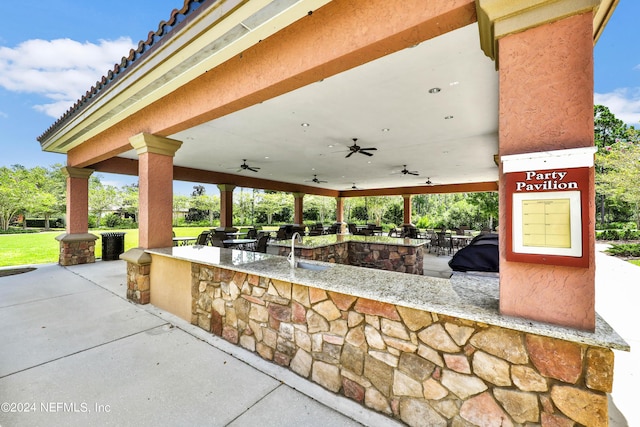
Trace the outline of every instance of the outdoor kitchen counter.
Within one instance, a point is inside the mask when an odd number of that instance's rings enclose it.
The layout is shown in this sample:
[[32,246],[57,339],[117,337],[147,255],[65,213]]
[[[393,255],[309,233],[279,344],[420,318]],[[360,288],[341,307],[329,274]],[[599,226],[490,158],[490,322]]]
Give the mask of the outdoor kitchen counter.
[[[424,247],[429,241],[425,240],[382,236],[372,236],[336,234],[334,235],[310,236],[302,238],[302,242],[295,241],[295,254],[297,258],[385,270],[419,275],[423,275]],[[277,255],[287,256],[291,250],[291,239],[268,242],[270,249],[277,249]],[[269,249],[269,253],[274,253]]]
[[205,246],[181,246],[146,250],[149,254],[222,268],[368,299],[451,316],[515,330],[584,344],[629,351],[629,346],[598,314],[594,333],[501,315],[498,302],[499,284],[497,277],[464,273],[456,273],[449,279],[399,273],[395,272],[313,261],[304,261],[310,264],[329,267],[322,271],[290,267],[286,258],[282,256]]
[[[400,246],[417,247],[424,246],[428,241],[420,239],[401,238],[385,236],[371,236],[344,234],[329,234],[331,235],[311,236],[302,236],[302,242],[296,241],[295,246],[298,248],[312,249],[332,245],[350,242]],[[291,239],[286,240],[281,240],[269,241],[269,246],[291,247]]]

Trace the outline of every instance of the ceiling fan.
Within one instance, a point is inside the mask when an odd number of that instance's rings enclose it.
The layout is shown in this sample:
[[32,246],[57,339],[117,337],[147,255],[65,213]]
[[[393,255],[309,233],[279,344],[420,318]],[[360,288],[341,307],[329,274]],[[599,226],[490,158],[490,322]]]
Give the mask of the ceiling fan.
[[373,156],[373,153],[369,153],[368,151],[378,150],[376,149],[378,148],[363,148],[357,145],[357,138],[352,138],[352,139],[354,143],[353,145],[349,147],[350,152],[344,157],[348,158],[353,154],[358,152],[365,155],[369,156]]
[[418,176],[420,172],[416,171],[411,171],[407,169],[406,165],[402,165],[405,167],[400,171],[395,173],[400,173],[404,175],[411,175]]
[[306,180],[305,182],[313,182],[317,184],[322,183],[326,183],[329,181],[320,180],[316,177],[318,176],[314,174],[314,178],[310,180]]
[[433,184],[429,177],[428,177],[426,182],[425,183],[425,184],[430,185],[432,185]]
[[259,172],[257,171],[261,168],[259,167],[252,167],[246,164],[247,159],[243,159],[243,164],[240,165],[238,171],[239,172],[241,172],[243,170],[248,170],[254,172]]

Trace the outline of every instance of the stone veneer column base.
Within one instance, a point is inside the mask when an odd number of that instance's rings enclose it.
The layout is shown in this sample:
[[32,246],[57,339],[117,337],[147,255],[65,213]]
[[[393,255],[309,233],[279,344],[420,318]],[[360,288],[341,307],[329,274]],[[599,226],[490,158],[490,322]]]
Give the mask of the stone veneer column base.
[[150,301],[150,272],[151,256],[145,252],[142,248],[134,248],[120,255],[120,259],[127,261],[127,299],[139,304],[148,304]]
[[95,263],[95,241],[98,237],[89,233],[82,233],[80,234],[63,234],[56,237],[56,238],[60,243],[59,264],[63,266],[67,266],[91,263]]

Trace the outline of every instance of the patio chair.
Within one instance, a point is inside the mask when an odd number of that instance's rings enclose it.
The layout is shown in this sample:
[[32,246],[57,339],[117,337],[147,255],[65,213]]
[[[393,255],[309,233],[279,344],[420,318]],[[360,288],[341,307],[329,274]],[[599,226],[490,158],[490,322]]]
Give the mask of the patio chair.
[[210,235],[210,241],[212,246],[217,247],[225,247],[223,241],[226,240],[226,235],[223,231],[221,235],[220,233],[217,232]]
[[197,236],[195,245],[202,245],[200,246],[208,245],[208,243],[210,239],[210,232],[208,231],[203,231]]
[[257,239],[258,232],[257,231],[255,228],[252,228],[248,230],[246,236],[247,239]]
[[266,253],[268,240],[269,242],[270,235],[265,233],[260,233],[258,237],[258,239],[255,245],[254,251],[257,252]]
[[432,240],[432,247],[435,247],[436,251],[436,255],[439,256],[441,252],[447,251],[447,255],[451,255],[453,249],[452,242],[451,238],[449,233],[442,232],[438,232],[436,236],[435,244]]
[[276,239],[277,240],[286,240],[287,238],[286,228],[282,227],[280,227],[277,232]]

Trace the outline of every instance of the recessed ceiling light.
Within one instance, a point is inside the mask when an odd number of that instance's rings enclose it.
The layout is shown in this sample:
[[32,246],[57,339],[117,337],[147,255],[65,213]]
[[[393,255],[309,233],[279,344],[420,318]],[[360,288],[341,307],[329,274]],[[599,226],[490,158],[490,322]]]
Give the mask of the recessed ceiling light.
[[436,87],[432,88],[427,91],[432,94],[438,93],[442,90],[440,88]]
[[452,81],[454,82],[450,82],[449,85],[452,86],[458,85],[460,83],[457,81]]
[[370,164],[373,162],[369,161],[366,163]]
[[455,116],[449,115],[444,117],[446,120],[453,119],[453,117]]
[[329,144],[328,147],[328,148],[332,148],[335,146],[333,144]]
[[310,169],[313,171],[315,171],[315,168]]
[[269,159],[270,157],[269,156],[265,156],[264,159]]
[[383,127],[382,132],[389,132],[390,130],[390,128],[384,128]]
[[311,125],[308,123],[302,123],[301,126],[304,127],[308,127]]

